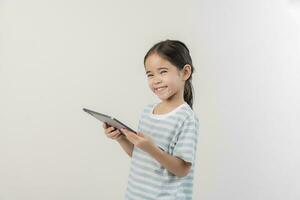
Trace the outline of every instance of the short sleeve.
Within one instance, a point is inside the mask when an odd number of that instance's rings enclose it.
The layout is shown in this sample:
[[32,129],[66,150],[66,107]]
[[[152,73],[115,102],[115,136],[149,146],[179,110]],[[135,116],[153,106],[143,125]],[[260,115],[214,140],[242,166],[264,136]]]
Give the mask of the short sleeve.
[[143,118],[143,117],[147,112],[148,111],[150,110],[153,105],[154,104],[149,104],[145,106],[144,107],[141,113],[140,114],[140,115],[138,123],[137,132],[141,132],[142,130],[141,129],[141,125]]
[[175,156],[185,161],[193,164],[194,163],[197,146],[199,128],[198,127],[198,119],[193,116],[189,116],[183,123],[179,129],[176,143],[173,150],[173,156]]

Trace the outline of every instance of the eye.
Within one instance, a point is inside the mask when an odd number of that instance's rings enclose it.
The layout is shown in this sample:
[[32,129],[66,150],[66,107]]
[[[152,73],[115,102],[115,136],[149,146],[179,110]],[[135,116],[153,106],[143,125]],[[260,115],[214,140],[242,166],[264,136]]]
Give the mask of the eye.
[[149,78],[153,76],[152,74],[147,74],[148,79]]
[[167,71],[165,70],[163,70],[159,73],[164,74],[162,73],[167,73]]

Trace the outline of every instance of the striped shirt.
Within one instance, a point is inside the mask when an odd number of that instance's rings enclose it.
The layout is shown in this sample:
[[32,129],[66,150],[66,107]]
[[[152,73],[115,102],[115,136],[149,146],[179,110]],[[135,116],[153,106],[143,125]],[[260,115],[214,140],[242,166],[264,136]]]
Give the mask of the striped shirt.
[[138,148],[134,147],[132,156],[130,169],[125,197],[126,200],[191,200],[193,195],[193,189],[194,167],[198,136],[199,124],[198,119],[189,105],[185,102],[170,112],[166,114],[157,115],[152,112],[158,103],[150,104],[146,106],[141,115],[138,127],[138,131],[150,136],[158,146],[171,155],[179,158],[187,162],[192,163],[191,169],[187,175],[183,177],[179,177],[171,173],[152,157],[149,154]]

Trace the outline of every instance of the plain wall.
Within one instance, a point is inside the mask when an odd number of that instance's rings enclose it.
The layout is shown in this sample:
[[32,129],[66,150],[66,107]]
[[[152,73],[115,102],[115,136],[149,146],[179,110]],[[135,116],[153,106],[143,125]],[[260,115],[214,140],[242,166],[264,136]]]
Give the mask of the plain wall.
[[[213,81],[217,87],[211,89],[217,96],[216,104],[219,130],[215,131],[210,131],[213,126],[208,127],[206,116],[202,109],[205,105],[201,105],[202,125],[207,127],[207,131],[202,132],[202,140],[200,156],[199,192],[196,199],[211,200],[227,199],[232,200],[267,200],[272,199],[281,200],[285,199],[292,200],[300,199],[299,183],[300,175],[300,134],[300,46],[300,1],[293,0],[265,0],[243,1],[238,0],[220,1],[200,1],[198,8],[198,36],[200,40],[201,48],[205,52],[200,55],[200,66],[213,75]],[[200,92],[203,96],[208,95],[202,93],[207,90],[203,88]],[[203,79],[201,87],[205,84]]]
[[193,79],[195,91],[195,111],[200,120],[200,135],[197,155],[194,199],[213,200],[225,199],[232,200],[280,200],[284,199],[295,200],[300,198],[300,193],[297,187],[300,163],[300,121],[300,79],[300,3],[296,0],[264,0],[242,1],[238,0],[164,1],[67,1],[38,1],[0,1],[0,28],[1,32],[0,49],[0,200],[37,200],[122,199],[125,191],[130,161],[128,157],[115,142],[106,138],[99,122],[82,111],[84,107],[110,114],[136,129],[140,113],[145,105],[158,100],[148,88],[143,65],[143,58],[146,52],[154,43],[166,39],[178,39],[184,41],[190,49],[196,70]]

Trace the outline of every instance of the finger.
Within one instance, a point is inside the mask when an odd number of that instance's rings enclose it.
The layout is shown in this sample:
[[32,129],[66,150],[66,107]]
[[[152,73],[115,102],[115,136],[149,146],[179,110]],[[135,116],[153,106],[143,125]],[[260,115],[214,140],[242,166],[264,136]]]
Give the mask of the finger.
[[108,135],[113,139],[115,139],[119,134],[120,136],[120,131],[118,130],[112,132]]
[[137,132],[137,135],[143,137],[145,137],[143,133],[141,132]]
[[117,132],[112,138],[112,139],[116,139],[121,138],[119,137],[123,134],[118,130],[115,132]]
[[121,131],[126,137],[127,138],[128,138],[130,142],[132,142],[130,138],[130,135],[126,129],[121,129]]
[[129,136],[134,139],[139,139],[139,136],[133,132],[126,129],[121,129],[124,130],[125,130],[128,135]]
[[106,134],[107,136],[107,137],[111,138],[115,136],[117,134],[117,130],[110,132]]
[[105,134],[109,134],[114,131],[115,128],[114,127],[110,127],[106,129],[105,130]]
[[138,137],[136,134],[132,132],[127,130],[128,129],[121,129],[122,131],[128,139],[130,142],[135,143],[137,142],[139,138]]
[[123,128],[122,130],[121,128],[121,132],[125,134],[123,135],[129,136],[130,135],[130,131],[128,131],[128,130]]
[[115,127],[110,127],[106,130],[108,130],[108,134],[109,133],[115,130]]

